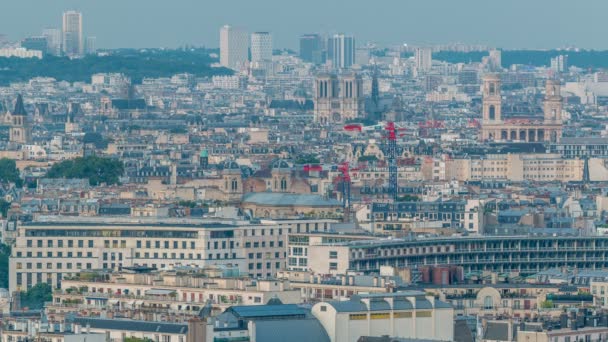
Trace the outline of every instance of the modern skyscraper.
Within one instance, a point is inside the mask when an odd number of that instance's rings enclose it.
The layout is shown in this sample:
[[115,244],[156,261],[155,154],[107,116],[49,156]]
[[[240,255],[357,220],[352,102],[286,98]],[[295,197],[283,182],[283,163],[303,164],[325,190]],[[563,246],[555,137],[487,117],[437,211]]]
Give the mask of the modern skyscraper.
[[418,71],[426,72],[431,70],[432,64],[432,50],[429,48],[416,48],[415,53],[415,65]]
[[220,62],[222,66],[232,69],[239,69],[246,64],[248,60],[249,38],[246,32],[228,25],[224,25],[220,30]]
[[258,63],[270,61],[272,60],[272,35],[268,32],[254,32],[251,36],[251,59],[252,63]]
[[319,34],[307,34],[300,37],[300,52],[299,56],[303,61],[315,64],[321,64],[325,62],[324,49],[322,38]]
[[338,34],[328,39],[328,59],[332,62],[332,66],[337,69],[346,69],[351,67],[355,62],[355,38],[351,36],[347,36],[343,34]]
[[72,11],[68,11],[63,13],[63,52],[69,56],[78,56],[84,54],[82,23],[82,15],[80,12]]
[[51,54],[56,56],[61,54],[61,45],[62,43],[61,30],[54,28],[47,28],[42,31],[42,35],[46,38],[47,44],[47,53]]
[[489,60],[490,68],[494,71],[498,71],[502,69],[502,65],[501,50],[497,50],[496,49],[489,51]]
[[568,71],[568,55],[559,55],[551,59],[551,69],[556,72],[564,72]]
[[94,36],[87,36],[85,42],[85,53],[88,54],[95,54],[96,52],[96,37]]

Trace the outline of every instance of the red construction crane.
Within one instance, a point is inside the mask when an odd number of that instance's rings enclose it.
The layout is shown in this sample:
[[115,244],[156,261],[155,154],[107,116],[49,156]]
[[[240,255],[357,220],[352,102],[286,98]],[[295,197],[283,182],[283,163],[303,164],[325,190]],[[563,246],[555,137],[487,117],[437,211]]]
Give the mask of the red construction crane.
[[319,172],[323,170],[322,166],[320,165],[315,165],[307,164],[303,166],[302,169],[304,172],[319,171]]

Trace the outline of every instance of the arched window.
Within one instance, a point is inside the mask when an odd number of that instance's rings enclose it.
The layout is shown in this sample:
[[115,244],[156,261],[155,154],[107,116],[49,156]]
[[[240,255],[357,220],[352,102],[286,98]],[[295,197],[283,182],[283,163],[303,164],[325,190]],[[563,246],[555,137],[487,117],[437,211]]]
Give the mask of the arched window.
[[492,296],[486,296],[484,297],[483,308],[486,309],[492,309],[493,307],[493,300]]
[[233,178],[231,182],[231,187],[232,191],[237,191],[238,187],[238,182],[236,178]]
[[282,178],[281,181],[281,189],[282,191],[286,191],[287,189],[287,182],[285,178]]
[[489,108],[489,119],[491,120],[495,120],[495,107],[494,105],[490,105]]

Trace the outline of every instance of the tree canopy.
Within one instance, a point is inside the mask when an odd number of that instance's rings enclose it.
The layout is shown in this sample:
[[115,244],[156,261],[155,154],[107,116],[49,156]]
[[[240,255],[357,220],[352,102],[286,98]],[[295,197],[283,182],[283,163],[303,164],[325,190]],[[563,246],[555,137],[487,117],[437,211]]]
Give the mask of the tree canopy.
[[53,165],[47,173],[46,177],[51,178],[88,178],[90,184],[95,186],[104,183],[109,185],[119,183],[119,177],[124,173],[124,164],[119,160],[94,156],[87,156],[61,162]]
[[9,257],[11,253],[11,249],[10,245],[0,244],[0,288],[8,288],[9,284],[8,273],[9,275]]
[[44,307],[44,303],[52,300],[52,288],[49,284],[45,283],[39,283],[30,288],[27,292],[22,292],[20,297],[21,301],[21,307],[26,307],[30,309],[41,309]]
[[17,187],[21,187],[23,182],[20,177],[20,173],[16,166],[16,164],[14,160],[6,158],[2,158],[0,161],[0,182],[5,183],[16,183]]
[[35,77],[51,77],[56,79],[70,82],[83,81],[90,82],[92,75],[98,73],[122,73],[128,76],[135,83],[140,83],[144,77],[156,78],[161,77],[168,77],[180,73],[188,73],[199,76],[227,75],[233,73],[228,69],[211,67],[210,64],[216,61],[208,54],[212,51],[205,49],[175,50],[152,49],[140,50],[113,50],[110,55],[101,56],[91,55],[78,59],[71,59],[67,57],[46,56],[42,59],[32,58],[0,58],[0,85],[7,85],[13,82],[23,82]]

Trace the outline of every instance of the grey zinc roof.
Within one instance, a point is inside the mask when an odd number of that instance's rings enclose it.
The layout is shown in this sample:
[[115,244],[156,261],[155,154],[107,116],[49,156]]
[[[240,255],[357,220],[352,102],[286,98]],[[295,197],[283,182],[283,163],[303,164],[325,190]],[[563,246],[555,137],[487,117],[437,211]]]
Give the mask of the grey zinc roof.
[[416,309],[431,309],[433,308],[433,304],[428,300],[426,299],[422,299],[416,298],[416,303],[415,305]]
[[359,300],[355,300],[351,299],[352,300],[342,301],[332,301],[327,303],[332,306],[337,312],[356,312],[367,311],[367,307],[364,303]]
[[370,306],[369,311],[383,311],[390,310],[391,308],[390,304],[384,300],[370,300]]
[[302,316],[307,314],[307,310],[295,304],[281,304],[279,305],[263,305],[241,306],[232,306],[229,310],[233,312],[237,316],[250,319],[255,318],[271,317],[284,316]]
[[260,205],[283,206],[308,206],[317,207],[340,206],[341,202],[334,199],[325,199],[322,197],[317,195],[303,194],[270,193],[269,193],[248,193],[243,196],[243,202],[255,203]]
[[279,342],[287,341],[292,342],[306,342],[310,341],[321,342],[329,342],[330,340],[325,330],[316,318],[310,318],[308,319],[268,320],[258,321],[255,322],[256,327],[255,332],[257,341],[272,342],[276,341]]
[[393,303],[393,306],[394,310],[409,310],[413,309],[413,307],[412,303],[408,300],[404,298],[402,299],[399,298],[399,299],[396,298]]
[[80,324],[82,326],[89,326],[94,329],[115,330],[150,332],[173,334],[186,334],[188,330],[188,325],[184,324],[160,322],[114,319],[86,318],[74,318],[74,323]]
[[488,322],[486,328],[484,335],[484,340],[503,341],[508,341],[509,329],[509,324],[506,322]]

